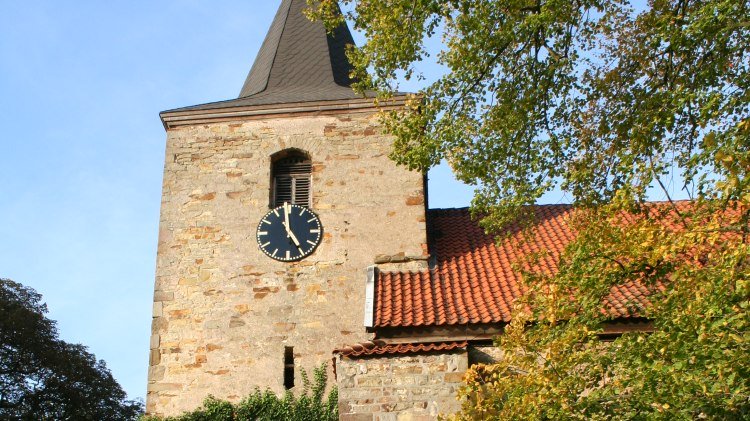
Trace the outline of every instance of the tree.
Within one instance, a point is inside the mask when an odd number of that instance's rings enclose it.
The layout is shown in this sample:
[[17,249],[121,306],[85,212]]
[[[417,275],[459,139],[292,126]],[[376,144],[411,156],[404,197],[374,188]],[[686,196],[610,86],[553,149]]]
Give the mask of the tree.
[[[651,0],[647,3],[616,0],[344,0],[347,12],[341,15],[335,0],[311,1],[311,17],[323,18],[330,26],[345,18],[366,35],[367,43],[350,51],[360,90],[373,89],[386,99],[398,91],[398,79],[420,77],[419,64],[430,57],[425,39],[441,35],[444,43],[435,58],[446,72],[411,98],[406,109],[382,113],[386,129],[395,136],[393,160],[422,172],[446,159],[460,180],[479,187],[471,208],[486,230],[501,233],[504,225],[519,218],[533,228],[532,206],[543,194],[557,188],[568,194],[577,210],[571,222],[578,233],[553,274],[525,273],[527,293],[517,304],[512,322],[497,342],[506,356],[499,364],[471,369],[461,395],[465,408],[456,418],[547,419],[643,419],[741,418],[750,416],[750,244],[750,2],[741,0]],[[655,332],[626,334],[606,346],[599,339],[603,324],[611,318],[606,306],[609,293],[634,282],[648,292],[650,305],[630,308],[631,313],[653,321]],[[673,200],[675,187],[693,200],[687,203]],[[655,191],[667,200],[651,205],[646,199]]]
[[142,404],[127,400],[125,393],[113,377],[103,361],[98,360],[81,345],[67,343],[59,339],[55,323],[44,316],[47,310],[40,294],[32,289],[7,279],[0,279],[0,418],[26,420],[136,420],[142,412]]

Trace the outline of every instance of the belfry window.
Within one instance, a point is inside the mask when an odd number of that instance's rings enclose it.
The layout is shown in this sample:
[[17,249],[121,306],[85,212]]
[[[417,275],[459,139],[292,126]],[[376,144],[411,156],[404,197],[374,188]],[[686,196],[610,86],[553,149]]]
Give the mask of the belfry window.
[[310,207],[312,203],[311,190],[312,179],[311,175],[312,169],[312,164],[310,159],[306,155],[299,151],[285,151],[282,156],[272,161],[272,180],[271,207],[277,207],[283,205],[285,202],[302,206]]

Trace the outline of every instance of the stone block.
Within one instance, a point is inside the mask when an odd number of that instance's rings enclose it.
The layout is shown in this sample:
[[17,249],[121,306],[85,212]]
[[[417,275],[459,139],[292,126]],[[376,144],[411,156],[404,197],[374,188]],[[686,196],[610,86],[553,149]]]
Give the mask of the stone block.
[[163,379],[166,369],[166,367],[162,366],[150,366],[149,369],[148,374],[149,378],[153,381],[159,381]]
[[149,358],[149,362],[151,366],[155,366],[161,363],[161,355],[159,349],[154,349],[156,350],[151,350]]
[[184,319],[188,317],[191,313],[192,312],[188,309],[179,309],[175,310],[172,310],[168,311],[168,316],[169,314],[170,319],[174,320],[177,319]]
[[349,414],[340,414],[339,419],[341,421],[372,421],[374,420],[373,415],[369,414],[364,414],[360,413],[356,414],[351,413]]
[[229,327],[228,326],[225,322],[218,320],[206,320],[204,323],[204,328],[210,330],[221,329],[225,326]]
[[174,298],[174,292],[160,291],[155,291],[154,296],[154,300],[155,302],[164,301],[172,301]]
[[365,376],[356,378],[356,387],[376,387],[382,385],[382,379],[379,377],[368,377]]
[[431,415],[423,414],[406,413],[402,413],[398,415],[397,421],[433,421],[437,418]]
[[173,391],[181,390],[182,385],[177,383],[149,383],[147,389],[148,392]]
[[274,323],[274,331],[279,332],[289,332],[294,331],[296,327],[296,323]]
[[209,344],[206,345],[206,350],[207,352],[211,352],[223,349],[223,347],[219,345],[209,343]]
[[463,377],[465,373],[461,372],[454,372],[450,373],[446,373],[444,376],[444,381],[447,383],[460,383],[463,379]]
[[425,367],[418,365],[394,365],[392,368],[394,375],[415,374],[421,374],[426,371]]
[[424,204],[424,197],[423,193],[419,192],[407,197],[405,202],[407,206],[423,206]]
[[230,318],[229,327],[232,328],[236,328],[245,326],[245,321],[238,317],[234,316]]

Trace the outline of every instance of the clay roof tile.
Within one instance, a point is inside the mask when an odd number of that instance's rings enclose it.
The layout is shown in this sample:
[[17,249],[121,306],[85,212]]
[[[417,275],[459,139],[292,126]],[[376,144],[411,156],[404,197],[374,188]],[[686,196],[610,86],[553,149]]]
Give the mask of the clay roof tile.
[[421,353],[434,352],[443,352],[466,349],[468,345],[468,341],[436,342],[402,343],[388,344],[381,340],[373,342],[369,342],[375,346],[364,346],[364,344],[357,344],[334,350],[333,353],[350,358],[361,357],[375,355],[392,355]]
[[[435,326],[474,323],[506,323],[510,321],[513,301],[525,291],[516,264],[520,258],[532,253],[541,253],[534,268],[551,274],[557,270],[557,263],[567,244],[576,236],[568,221],[573,209],[570,205],[535,206],[536,224],[531,232],[524,232],[517,226],[510,226],[510,235],[498,242],[494,236],[486,234],[471,217],[468,209],[436,209],[428,211],[428,232],[431,252],[436,258],[434,269],[413,273],[380,272],[377,279],[375,327]],[[633,311],[648,305],[649,288],[640,282],[614,287],[604,306],[612,317],[634,317]],[[632,219],[631,215],[624,215],[623,220]]]

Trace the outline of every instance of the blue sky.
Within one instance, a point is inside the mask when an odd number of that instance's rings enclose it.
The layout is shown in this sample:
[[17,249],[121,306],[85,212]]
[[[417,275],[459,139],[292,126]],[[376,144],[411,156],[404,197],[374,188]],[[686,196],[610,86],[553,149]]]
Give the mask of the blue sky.
[[[145,397],[149,337],[165,135],[157,113],[171,108],[236,97],[277,8],[278,1],[117,0],[109,1],[77,0],[73,2],[30,0],[0,0],[0,273],[0,277],[9,278],[35,288],[44,298],[64,340],[85,344],[106,363],[131,397]],[[438,207],[467,206],[472,190],[453,181],[448,168],[442,166],[432,172],[431,206]]]

